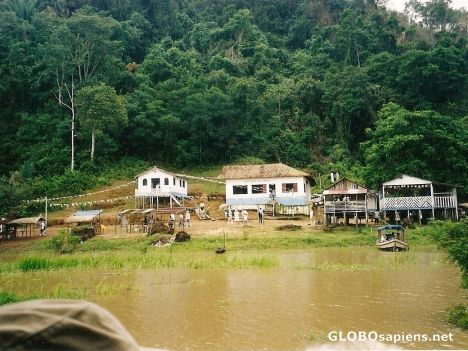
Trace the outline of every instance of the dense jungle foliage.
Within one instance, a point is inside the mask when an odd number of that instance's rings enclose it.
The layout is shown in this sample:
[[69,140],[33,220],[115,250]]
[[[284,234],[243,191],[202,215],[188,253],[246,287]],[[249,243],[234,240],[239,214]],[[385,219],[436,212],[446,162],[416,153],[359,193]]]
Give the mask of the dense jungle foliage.
[[[233,162],[241,157],[254,156],[269,162],[281,162],[309,170],[314,176],[336,170],[373,186],[401,172],[467,187],[468,121],[467,85],[468,69],[468,23],[466,11],[451,9],[447,0],[409,1],[406,14],[387,11],[378,0],[107,0],[5,0],[0,2],[0,193],[3,213],[17,199],[48,190],[24,191],[30,185],[52,177],[81,178],[102,172],[123,160],[139,160],[176,169]],[[48,194],[77,190],[69,186]]]

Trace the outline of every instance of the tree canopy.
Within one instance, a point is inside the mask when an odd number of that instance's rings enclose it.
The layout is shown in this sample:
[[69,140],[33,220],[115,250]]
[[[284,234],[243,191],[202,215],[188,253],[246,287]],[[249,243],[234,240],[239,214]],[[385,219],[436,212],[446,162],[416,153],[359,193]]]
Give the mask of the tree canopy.
[[[228,163],[242,157],[260,157],[268,162],[282,162],[323,174],[338,167],[344,174],[375,185],[397,169],[443,182],[466,184],[466,163],[461,153],[466,137],[468,61],[466,11],[452,9],[448,0],[410,1],[405,14],[388,11],[377,1],[338,0],[254,1],[239,0],[97,1],[4,0],[0,6],[0,175],[8,179],[13,172],[20,172],[24,180],[63,174],[74,163],[78,169],[87,168],[92,154],[94,170],[129,156],[153,163],[163,163],[173,168]],[[379,145],[398,156],[396,167],[381,154]],[[427,145],[422,161],[411,142]],[[109,92],[105,99],[94,95],[93,88]],[[445,157],[436,152],[436,146],[454,145],[453,149],[444,147]],[[395,139],[409,147],[404,156]],[[88,140],[94,129],[95,143]],[[400,122],[408,126],[403,130],[397,126]],[[379,167],[375,175],[368,168]]]

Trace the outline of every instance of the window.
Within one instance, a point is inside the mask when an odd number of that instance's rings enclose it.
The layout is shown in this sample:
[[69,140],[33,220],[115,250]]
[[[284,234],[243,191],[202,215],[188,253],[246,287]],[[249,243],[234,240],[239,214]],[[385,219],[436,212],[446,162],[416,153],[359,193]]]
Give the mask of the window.
[[146,178],[144,180],[143,178],[142,184],[143,186],[147,186],[148,182]]
[[252,185],[252,194],[259,194],[266,193],[267,186],[265,185],[267,184],[255,184],[257,185]]
[[269,184],[269,195],[271,198],[275,198],[276,196],[276,184]]
[[248,194],[248,189],[247,185],[234,185],[233,188],[233,193],[234,195],[243,194]]
[[179,180],[179,186],[182,187],[182,180]]
[[155,188],[160,185],[160,178],[152,178],[151,181],[152,188]]
[[185,179],[183,182],[183,188],[185,188],[186,184],[185,183]]
[[173,184],[175,187],[176,183],[176,180],[174,176],[173,180]]
[[297,183],[283,183],[282,186],[282,192],[284,193],[297,192],[298,190],[298,188]]
[[304,194],[306,191],[306,184],[304,182]]
[[169,180],[170,179],[166,178],[164,180],[164,185],[169,185]]

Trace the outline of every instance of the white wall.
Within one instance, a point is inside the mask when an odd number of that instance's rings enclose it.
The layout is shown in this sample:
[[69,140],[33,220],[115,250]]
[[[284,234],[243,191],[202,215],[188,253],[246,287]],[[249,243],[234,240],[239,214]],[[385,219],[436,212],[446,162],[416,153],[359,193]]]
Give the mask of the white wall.
[[[282,178],[270,178],[248,179],[230,179],[226,180],[226,198],[234,198],[238,199],[247,198],[263,198],[269,196],[269,184],[276,184],[276,196],[279,197],[291,196],[289,197],[299,196],[310,195],[310,182],[304,177],[284,177]],[[290,192],[286,193],[282,193],[282,183],[297,183],[297,192],[292,193]],[[248,185],[248,194],[233,194],[233,185]],[[252,194],[252,185],[259,185],[262,184],[267,184],[267,192],[258,194]],[[305,191],[304,193],[304,184],[307,182]]]
[[[159,170],[151,170],[139,176],[137,182],[137,188],[135,192],[135,196],[149,196],[153,195],[156,196],[158,191],[159,191],[159,195],[180,195],[187,196],[187,192],[188,186],[187,180],[177,177],[169,173]],[[160,178],[159,189],[152,188],[152,178]],[[165,186],[164,182],[165,178],[168,178],[169,184]],[[145,178],[147,180],[147,184],[145,187],[142,183]],[[185,188],[183,185],[185,181]],[[175,186],[174,183],[174,178],[175,180]]]

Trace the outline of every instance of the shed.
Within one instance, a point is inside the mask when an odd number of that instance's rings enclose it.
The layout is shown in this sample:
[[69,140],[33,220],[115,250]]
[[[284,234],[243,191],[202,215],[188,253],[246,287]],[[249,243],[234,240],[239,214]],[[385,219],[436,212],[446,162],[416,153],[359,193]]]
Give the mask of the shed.
[[39,216],[37,217],[28,217],[15,219],[9,222],[10,225],[14,225],[16,234],[20,233],[22,237],[23,236],[27,235],[32,236],[36,235],[37,231],[39,230],[40,222],[45,220],[43,217]]
[[91,226],[94,229],[92,230],[93,234],[91,235],[97,235],[101,233],[100,216],[103,210],[98,210],[78,211],[73,215],[65,219],[64,222],[68,224],[76,224],[77,227],[87,225]]

